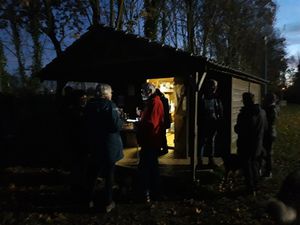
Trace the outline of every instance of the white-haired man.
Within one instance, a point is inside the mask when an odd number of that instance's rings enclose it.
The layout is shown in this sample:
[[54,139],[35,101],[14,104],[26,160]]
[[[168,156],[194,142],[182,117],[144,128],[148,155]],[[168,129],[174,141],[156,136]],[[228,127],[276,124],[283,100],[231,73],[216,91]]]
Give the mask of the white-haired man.
[[87,171],[87,184],[90,200],[92,200],[92,196],[95,183],[97,177],[100,173],[105,179],[105,207],[106,212],[110,212],[115,207],[115,203],[113,202],[112,189],[114,173],[115,163],[123,157],[123,147],[120,132],[122,124],[116,105],[112,101],[112,89],[110,85],[101,83],[96,86],[96,96],[87,103],[86,110],[87,139],[90,153],[91,155]]
[[139,168],[143,194],[144,194],[148,203],[150,200],[150,196],[155,198],[159,193],[159,173],[158,160],[159,152],[163,144],[164,115],[164,108],[159,96],[155,94],[155,87],[152,83],[147,83],[142,86],[141,93],[142,97],[145,102],[145,107],[141,114],[141,120],[139,124],[137,133],[139,145],[141,146]]

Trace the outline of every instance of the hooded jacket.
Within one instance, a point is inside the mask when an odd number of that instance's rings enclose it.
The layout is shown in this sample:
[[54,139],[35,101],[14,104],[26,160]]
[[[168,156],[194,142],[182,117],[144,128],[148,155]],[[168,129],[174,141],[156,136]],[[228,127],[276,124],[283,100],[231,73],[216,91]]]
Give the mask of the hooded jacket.
[[155,94],[154,93],[146,102],[145,109],[143,110],[140,123],[138,127],[138,131],[137,133],[138,137],[138,141],[141,146],[141,147],[152,148],[159,148],[162,146],[164,123],[164,110],[162,102],[160,99],[160,97]]
[[119,116],[116,105],[111,101],[106,99],[100,98],[93,99],[87,104],[85,113],[86,123],[87,138],[91,153],[97,158],[101,161],[104,161],[110,163],[114,163],[119,160],[123,158],[123,147],[121,138],[120,133],[122,126],[122,122]]
[[237,145],[238,149],[238,154],[247,158],[252,157],[259,157],[264,149],[263,146],[263,142],[264,134],[267,128],[267,123],[266,114],[264,110],[257,104],[253,104],[251,105],[242,107],[239,114],[237,119],[237,123],[234,128],[235,131],[238,135]]

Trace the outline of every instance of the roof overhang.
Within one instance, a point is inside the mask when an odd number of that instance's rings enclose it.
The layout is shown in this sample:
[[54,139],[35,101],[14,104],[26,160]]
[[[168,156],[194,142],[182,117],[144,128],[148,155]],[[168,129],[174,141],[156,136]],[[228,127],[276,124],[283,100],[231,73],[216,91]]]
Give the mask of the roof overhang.
[[201,72],[209,70],[226,75],[226,74],[259,83],[267,83],[262,79],[209,61],[205,58],[200,56],[194,56],[184,51],[160,44],[156,42],[150,42],[148,39],[142,38],[132,34],[128,34],[122,31],[117,31],[111,28],[100,25],[90,27],[88,32],[83,35],[70,46],[60,55],[42,69],[37,75],[42,80],[80,81],[81,82],[110,82],[116,79],[120,82],[140,79],[162,77],[178,76],[182,75],[184,76],[196,72]]

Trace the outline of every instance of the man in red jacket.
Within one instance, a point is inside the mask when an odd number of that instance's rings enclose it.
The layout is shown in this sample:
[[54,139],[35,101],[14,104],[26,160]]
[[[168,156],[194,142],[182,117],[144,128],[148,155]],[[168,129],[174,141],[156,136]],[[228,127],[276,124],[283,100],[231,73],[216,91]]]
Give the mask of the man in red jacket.
[[145,102],[145,107],[141,114],[141,120],[139,124],[137,133],[139,145],[141,146],[139,166],[140,175],[142,190],[147,202],[151,201],[150,200],[150,195],[155,198],[159,193],[159,169],[158,160],[159,152],[162,146],[163,142],[164,116],[164,108],[159,96],[155,94],[155,87],[152,83],[147,83],[142,86],[141,92],[142,97]]

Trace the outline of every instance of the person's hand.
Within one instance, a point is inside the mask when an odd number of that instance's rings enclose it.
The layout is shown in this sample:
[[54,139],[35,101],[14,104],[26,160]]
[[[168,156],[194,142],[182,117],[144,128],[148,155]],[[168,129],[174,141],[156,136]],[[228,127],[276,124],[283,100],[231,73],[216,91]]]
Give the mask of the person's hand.
[[121,108],[117,108],[117,112],[120,117],[123,113],[123,109]]
[[140,118],[142,110],[140,110],[137,106],[136,108],[136,112],[137,116],[139,116]]

